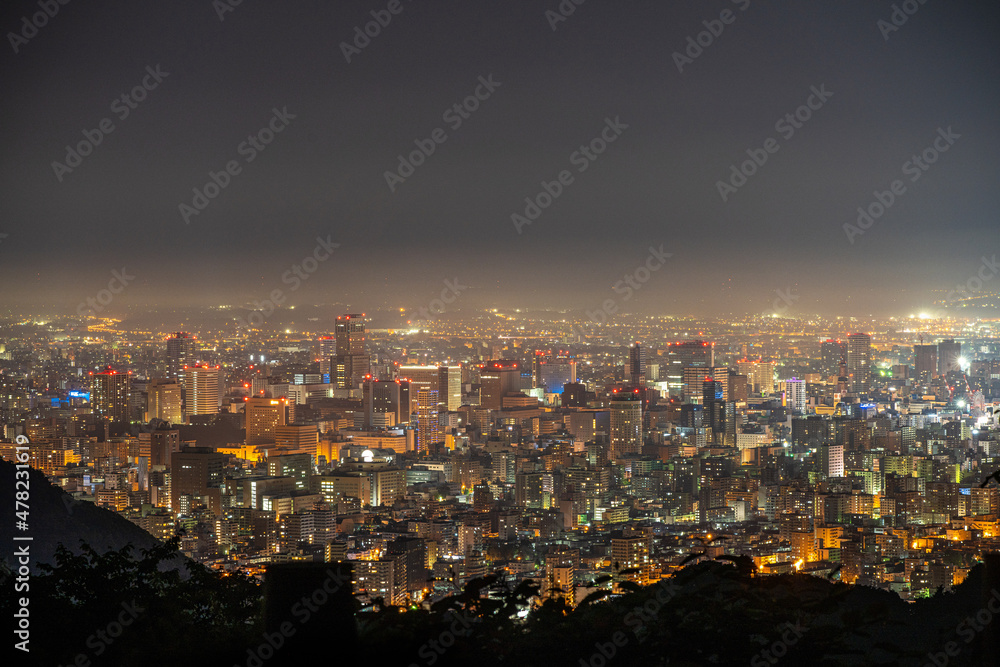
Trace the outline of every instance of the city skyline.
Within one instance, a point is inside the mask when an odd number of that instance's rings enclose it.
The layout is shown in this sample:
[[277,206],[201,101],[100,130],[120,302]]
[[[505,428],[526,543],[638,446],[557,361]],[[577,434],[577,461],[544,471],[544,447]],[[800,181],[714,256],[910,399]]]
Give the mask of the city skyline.
[[990,664],[1000,645],[1000,373],[1000,121],[1000,4],[959,0],[687,0],[561,0],[443,3],[402,0],[137,0],[11,0],[0,7],[1,51],[0,348],[0,606],[21,665],[304,665],[326,658],[345,664],[557,666],[787,664]]

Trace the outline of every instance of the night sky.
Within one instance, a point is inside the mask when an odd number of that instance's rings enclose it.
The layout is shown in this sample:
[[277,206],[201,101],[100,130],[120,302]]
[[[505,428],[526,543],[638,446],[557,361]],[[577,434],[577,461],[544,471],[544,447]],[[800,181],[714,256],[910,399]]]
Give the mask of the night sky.
[[[452,307],[512,306],[594,309],[609,297],[633,312],[715,314],[765,311],[781,291],[797,295],[792,313],[905,315],[967,279],[1000,249],[997,220],[1000,101],[1000,7],[995,2],[905,1],[892,25],[893,3],[868,0],[825,2],[587,0],[557,23],[558,1],[400,2],[394,15],[385,1],[270,2],[247,0],[219,15],[227,0],[109,1],[73,0],[28,39],[21,18],[40,11],[36,2],[6,2],[3,12],[2,178],[0,276],[4,304],[58,304],[72,314],[78,302],[106,287],[115,269],[135,276],[112,305],[246,304],[280,288],[290,304],[347,302],[362,309],[419,308],[438,296],[449,279],[466,286]],[[511,219],[565,170],[568,185],[520,234]],[[898,179],[900,188],[880,219],[850,239],[845,227]],[[439,129],[433,153],[391,190],[385,174]],[[318,236],[340,245],[294,289],[286,271],[314,254]],[[195,216],[181,212],[231,160],[239,171]],[[723,201],[719,188],[751,150],[767,160]],[[101,142],[70,171],[57,166],[87,131]],[[372,11],[392,19],[362,48],[354,48],[355,28],[373,22]],[[906,163],[940,138],[935,162],[919,172]],[[643,278],[626,304],[612,287],[628,273]],[[602,134],[615,137],[593,161],[576,152]],[[244,142],[271,123],[281,129],[261,151]],[[797,128],[776,123],[811,100],[814,106]],[[673,255],[656,270],[644,273],[651,246]],[[151,89],[129,109],[119,98],[145,80]],[[686,62],[677,60],[700,35],[704,45]],[[474,111],[445,113],[470,96]],[[114,129],[94,135],[106,118]],[[986,287],[1000,289],[998,273]]]

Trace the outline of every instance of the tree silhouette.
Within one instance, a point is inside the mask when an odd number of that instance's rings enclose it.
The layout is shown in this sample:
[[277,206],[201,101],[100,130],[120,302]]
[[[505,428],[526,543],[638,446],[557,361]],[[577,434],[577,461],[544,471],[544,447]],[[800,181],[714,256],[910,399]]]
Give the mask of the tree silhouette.
[[[183,557],[177,551],[179,537],[133,554],[133,545],[101,554],[83,542],[78,555],[59,544],[52,564],[38,565],[42,573],[31,578],[32,617],[46,620],[33,625],[29,664],[51,665],[72,663],[80,653],[92,660],[98,657],[107,664],[138,664],[149,667],[182,663],[190,658],[191,649],[197,645],[201,658],[224,660],[238,656],[260,631],[261,601],[256,580],[241,573],[218,574],[190,560],[179,570],[175,564]],[[97,633],[121,629],[120,637],[105,636],[111,641],[104,641]],[[121,619],[129,620],[127,624],[114,626]]]

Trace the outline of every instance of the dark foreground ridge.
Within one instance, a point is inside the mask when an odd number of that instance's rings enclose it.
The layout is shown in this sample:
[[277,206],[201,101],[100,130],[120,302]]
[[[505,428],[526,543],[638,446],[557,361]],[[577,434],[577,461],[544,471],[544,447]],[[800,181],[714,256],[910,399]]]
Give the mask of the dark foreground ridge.
[[[18,665],[239,665],[250,667],[301,665],[325,655],[343,665],[362,660],[390,666],[512,665],[551,666],[676,665],[994,665],[1000,586],[996,582],[997,557],[991,555],[951,592],[909,603],[890,592],[838,583],[807,575],[756,576],[748,559],[739,557],[691,565],[662,582],[617,596],[596,592],[570,611],[559,599],[551,599],[523,618],[538,588],[526,583],[512,589],[496,575],[470,582],[462,594],[439,601],[429,610],[376,605],[376,611],[362,611],[350,595],[350,564],[310,563],[270,566],[264,586],[238,573],[223,576],[189,562],[185,573],[162,564],[176,558],[176,540],[139,551],[129,546],[105,553],[83,546],[76,554],[58,547],[53,566],[30,578],[32,625],[31,654],[18,656]],[[9,619],[14,608],[12,574],[1,572],[2,614]],[[73,512],[70,523],[87,521],[92,514]],[[63,508],[51,502],[37,507]]]

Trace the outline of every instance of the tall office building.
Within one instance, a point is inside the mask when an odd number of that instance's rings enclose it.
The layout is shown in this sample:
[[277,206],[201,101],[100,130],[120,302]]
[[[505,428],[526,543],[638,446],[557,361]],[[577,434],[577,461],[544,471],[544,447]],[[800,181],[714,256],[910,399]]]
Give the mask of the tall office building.
[[714,443],[720,445],[725,444],[727,409],[723,385],[715,380],[710,376],[705,376],[702,387],[702,426],[711,428]]
[[189,502],[204,501],[207,507],[216,515],[221,514],[221,491],[224,478],[224,471],[226,456],[207,447],[193,447],[171,454],[170,466],[171,470],[171,508],[174,513],[188,513]]
[[734,369],[730,369],[728,373],[727,382],[727,400],[736,403],[746,403],[749,395],[748,386],[748,380],[747,376],[739,373]]
[[672,396],[681,395],[684,391],[683,381],[685,368],[705,368],[714,366],[714,342],[708,342],[700,340],[695,340],[668,344],[663,354],[666,358],[665,371],[661,369],[661,379],[666,376],[669,391]]
[[276,428],[290,423],[289,402],[287,398],[266,398],[255,397],[247,399],[245,403],[246,445],[257,445],[276,441]]
[[937,345],[938,353],[938,375],[944,375],[953,371],[957,372],[961,370],[959,360],[962,356],[961,347],[961,342],[956,342],[954,339],[940,340]]
[[721,390],[722,400],[729,402],[732,400],[730,396],[729,385],[729,367],[713,367],[706,369],[706,376],[711,378]]
[[937,374],[938,370],[938,345],[914,345],[915,365],[915,373],[917,378],[922,381],[927,381]]
[[414,391],[409,380],[405,379],[396,379],[399,386],[399,407],[397,423],[405,424],[411,421],[413,407],[415,403]]
[[714,366],[714,349],[715,343],[699,340],[694,340],[667,344],[667,356],[671,366],[678,365],[683,368],[692,366],[705,367]]
[[703,396],[703,385],[706,377],[704,368],[690,367],[683,370],[683,395],[685,403],[697,405],[701,403]]
[[443,409],[449,411],[456,411],[462,406],[462,367],[459,365],[443,365],[438,368],[439,376],[438,387],[440,404]]
[[91,403],[95,412],[101,416],[113,422],[125,423],[129,422],[129,411],[130,375],[126,373],[121,373],[108,366],[105,370],[92,375],[92,390]]
[[439,366],[427,365],[403,365],[398,368],[399,377],[408,382],[411,389],[408,396],[412,402],[410,406],[410,411],[416,411],[416,405],[419,400],[419,389],[426,389],[436,392],[440,404],[441,398],[440,386],[441,374]]
[[807,401],[806,384],[804,380],[793,377],[785,382],[786,390],[786,399],[788,407],[795,413],[802,414],[806,412]]
[[748,387],[752,387],[754,393],[763,394],[769,394],[774,392],[774,380],[775,364],[771,362],[742,360],[737,362],[739,374],[747,376]]
[[366,320],[364,314],[347,314],[338,317],[335,326],[336,352],[331,362],[331,368],[332,380],[338,389],[357,389],[361,384],[365,376],[370,374],[370,356],[367,351]]
[[220,402],[220,366],[202,365],[185,365],[182,371],[183,375],[187,419],[196,415],[213,415],[218,413]]
[[637,454],[641,451],[642,443],[642,399],[637,389],[629,392],[620,392],[613,394],[610,404],[610,445],[609,458],[617,460],[627,454]]
[[511,360],[491,360],[486,362],[480,372],[481,391],[480,396],[480,406],[498,411],[502,407],[503,398],[506,394],[519,392],[521,387],[520,368],[519,362]]
[[845,453],[843,444],[837,444],[829,442],[824,442],[820,444],[820,473],[828,477],[843,477],[845,473]]
[[851,392],[856,393],[864,393],[869,392],[872,378],[871,359],[871,336],[864,333],[856,333],[848,336],[847,347],[847,369],[850,380]]
[[647,349],[637,341],[629,349],[629,378],[630,386],[635,387],[645,387],[647,378]]
[[320,373],[332,376],[331,367],[331,361],[336,352],[336,339],[332,336],[323,336],[318,339],[318,350],[317,354],[320,366]]
[[828,339],[821,344],[821,372],[826,377],[834,376],[838,374],[841,361],[847,355],[846,342],[839,340]]
[[546,393],[562,393],[566,386],[577,382],[577,364],[575,359],[557,357],[537,361],[536,367],[537,371],[536,380],[537,385],[543,387]]
[[729,401],[729,369],[725,367],[688,367],[683,373],[685,403],[701,404],[703,396],[703,385],[706,380],[714,381],[722,392],[722,400]]
[[184,366],[192,364],[195,360],[195,351],[196,339],[186,332],[177,332],[166,341],[166,379],[180,382],[183,377]]
[[406,411],[407,419],[403,418],[401,395],[401,380],[383,381],[368,379],[363,382],[363,395],[364,429],[387,428],[408,421],[409,407]]
[[160,419],[171,424],[181,424],[184,420],[182,406],[182,386],[178,381],[162,378],[155,378],[150,380],[147,390],[147,407],[145,420]]
[[416,450],[422,454],[429,452],[431,446],[444,440],[441,429],[438,406],[439,402],[439,392],[435,389],[431,389],[425,385],[416,385],[417,404],[416,408],[417,416]]
[[146,457],[148,466],[170,466],[172,454],[180,451],[179,429],[158,428],[150,432],[139,432],[139,455]]

